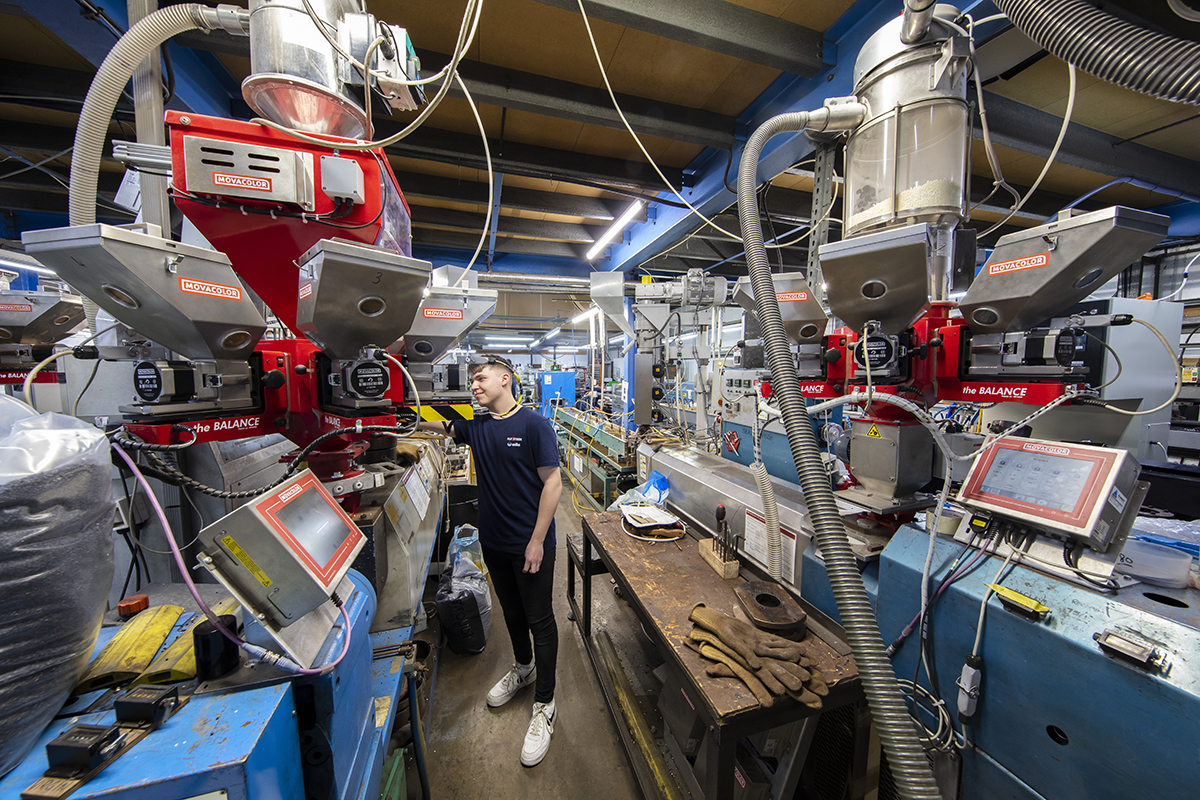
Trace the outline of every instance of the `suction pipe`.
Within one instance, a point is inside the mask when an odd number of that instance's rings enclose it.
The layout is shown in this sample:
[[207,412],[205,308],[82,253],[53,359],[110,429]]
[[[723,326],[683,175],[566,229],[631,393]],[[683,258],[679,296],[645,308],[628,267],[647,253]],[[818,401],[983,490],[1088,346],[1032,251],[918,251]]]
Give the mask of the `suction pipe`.
[[69,221],[72,226],[90,225],[95,223],[95,199],[98,183],[99,167],[108,127],[121,93],[140,63],[174,35],[196,29],[207,32],[219,28],[236,35],[247,35],[249,30],[249,12],[230,5],[211,7],[195,4],[170,6],[156,11],[140,20],[119,39],[97,71],[83,104],[77,129],[72,158],[69,197]]
[[1111,83],[1161,99],[1200,105],[1200,43],[1151,31],[1120,19],[1083,0],[995,0],[997,7],[1029,38],[1056,56],[1088,73]]
[[[80,113],[72,155],[69,188],[69,222],[72,227],[95,224],[95,202],[100,164],[107,132],[118,99],[139,65],[174,35],[195,29],[207,31],[219,29],[238,35],[249,35],[249,12],[230,5],[211,7],[196,4],[170,6],[153,12],[138,22],[121,37],[100,66],[91,84]],[[100,307],[84,295],[83,303],[88,326],[93,334],[97,331],[96,316]]]
[[799,378],[779,308],[761,230],[757,200],[757,166],[763,146],[776,134],[809,130],[848,130],[860,123],[867,110],[858,102],[828,101],[824,108],[811,112],[787,113],[770,119],[754,132],[744,148],[738,175],[738,206],[743,238],[774,391],[778,394],[790,447],[841,618],[890,768],[902,797],[932,800],[941,796],[911,720],[881,637],[829,484],[799,386]]

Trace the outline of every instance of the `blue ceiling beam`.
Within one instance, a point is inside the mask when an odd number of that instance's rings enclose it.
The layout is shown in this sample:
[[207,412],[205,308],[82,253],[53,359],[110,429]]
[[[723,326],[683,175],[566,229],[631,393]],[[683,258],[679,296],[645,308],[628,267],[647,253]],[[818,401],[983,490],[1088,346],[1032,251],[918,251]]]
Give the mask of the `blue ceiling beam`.
[[[231,101],[237,98],[240,102],[240,94],[233,80],[214,57],[205,58],[187,49],[169,45],[176,80],[175,97],[168,108],[221,117],[231,117]],[[14,0],[29,16],[39,22],[97,68],[117,41],[113,34],[101,21],[86,19],[80,15],[80,6],[73,0]],[[122,29],[129,27],[126,3],[121,0],[92,0]]]
[[[785,73],[739,116],[737,124],[738,143],[728,170],[729,186],[735,187],[741,151],[749,134],[767,119],[781,113],[819,109],[826,98],[849,95],[852,90],[854,60],[865,41],[880,27],[903,10],[901,0],[859,0],[827,31],[823,51],[828,66],[810,79]],[[625,243],[615,242],[595,265],[597,269],[628,272],[696,228],[698,220],[688,209],[658,204],[657,218],[631,227]],[[722,211],[736,201],[736,194],[724,185],[729,152],[707,147],[688,168],[687,172],[694,175],[693,186],[682,193],[700,212],[709,217]],[[758,184],[769,180],[813,151],[813,144],[805,134],[784,134],[775,137],[764,147],[756,175]],[[657,196],[668,201],[678,201],[670,192],[662,192]]]

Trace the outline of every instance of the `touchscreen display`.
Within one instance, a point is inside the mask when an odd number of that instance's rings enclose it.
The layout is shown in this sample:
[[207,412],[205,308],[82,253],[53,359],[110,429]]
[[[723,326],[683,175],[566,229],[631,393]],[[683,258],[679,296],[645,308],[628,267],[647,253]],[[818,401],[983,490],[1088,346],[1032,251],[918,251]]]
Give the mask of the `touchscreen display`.
[[981,483],[980,490],[986,493],[1044,507],[1055,511],[1072,513],[1079,501],[1095,465],[1093,461],[1026,451],[1004,449],[997,453]]
[[307,489],[275,511],[274,515],[300,545],[322,569],[329,563],[352,531],[347,528],[344,520],[316,489]]

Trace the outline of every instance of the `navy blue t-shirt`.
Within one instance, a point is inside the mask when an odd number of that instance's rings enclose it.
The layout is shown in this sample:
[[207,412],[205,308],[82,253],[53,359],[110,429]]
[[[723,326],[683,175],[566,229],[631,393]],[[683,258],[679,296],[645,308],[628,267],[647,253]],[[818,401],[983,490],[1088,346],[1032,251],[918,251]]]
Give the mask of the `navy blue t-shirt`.
[[[528,407],[523,407],[504,419],[480,415],[470,420],[456,420],[452,428],[455,441],[471,446],[477,476],[479,505],[478,512],[481,543],[490,549],[515,555],[524,553],[536,524],[541,495],[544,483],[537,471],[539,467],[558,466],[559,460],[556,435],[550,421]],[[555,525],[552,519],[544,543],[544,549],[555,548]]]

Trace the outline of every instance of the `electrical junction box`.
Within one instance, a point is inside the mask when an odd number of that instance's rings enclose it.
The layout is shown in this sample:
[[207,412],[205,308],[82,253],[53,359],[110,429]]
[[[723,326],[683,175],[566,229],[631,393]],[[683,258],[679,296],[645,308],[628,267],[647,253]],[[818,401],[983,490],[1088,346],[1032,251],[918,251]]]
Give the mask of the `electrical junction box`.
[[321,189],[328,197],[352,200],[356,204],[362,204],[366,202],[364,175],[362,168],[355,160],[336,156],[320,156],[321,176]]
[[365,541],[365,536],[311,472],[306,470],[266,494],[259,496],[199,532],[205,548],[199,559],[269,630],[286,629],[326,602],[343,578]]

